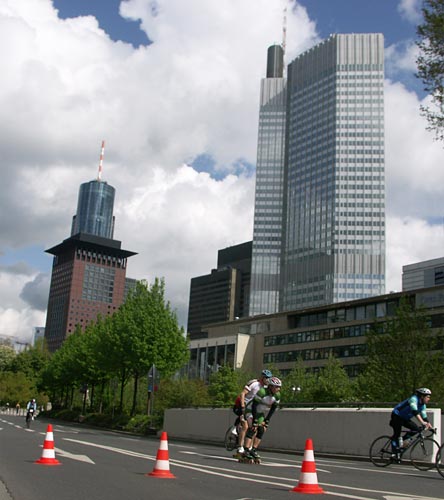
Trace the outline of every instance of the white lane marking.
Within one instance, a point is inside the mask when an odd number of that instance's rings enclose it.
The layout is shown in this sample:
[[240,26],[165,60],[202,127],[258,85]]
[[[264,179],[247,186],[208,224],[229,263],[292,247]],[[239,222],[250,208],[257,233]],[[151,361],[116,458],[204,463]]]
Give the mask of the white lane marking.
[[95,464],[95,462],[85,455],[77,455],[58,448],[54,448],[58,455],[64,457],[92,464]]
[[[197,455],[202,457],[213,458],[233,462],[237,462],[236,458],[229,457],[225,457],[218,455],[201,454],[201,453],[189,451],[178,451],[181,453],[191,455]],[[262,462],[262,460],[260,465],[268,467],[296,468],[300,469],[303,465],[291,464],[285,464],[277,462],[270,462],[268,461]],[[316,470],[318,473],[319,471],[330,474],[331,471],[324,470],[317,467]],[[263,460],[263,457],[260,459]]]
[[442,498],[428,497],[420,496],[422,497],[414,496],[407,496],[409,497],[403,496],[384,496],[383,498],[387,500],[407,500],[405,499],[412,500],[442,500]]
[[59,433],[77,434],[79,434],[79,432],[80,431],[69,428],[66,430],[59,426],[55,426],[56,432]]
[[[174,460],[168,460],[176,467],[181,467],[210,475],[214,475],[224,477],[231,479],[246,481],[257,483],[277,486],[291,489],[295,486],[296,480],[285,478],[276,478],[277,479],[287,481],[291,481],[291,483],[274,482],[270,479],[276,479],[272,476],[267,476],[266,480],[257,479],[264,476],[261,474],[257,474],[246,471],[236,471],[236,474],[247,474],[253,477],[243,477],[239,475],[233,475],[233,471],[229,469],[225,469],[199,464],[199,465],[172,459]],[[153,456],[109,446],[91,443],[70,438],[63,438],[64,440],[99,448],[139,458],[145,458],[151,460],[155,460],[155,457]],[[325,492],[334,496],[341,496],[357,500],[375,500],[374,498],[364,497],[353,495],[347,495],[331,492]],[[226,471],[230,473],[224,473],[219,471]]]
[[[180,467],[211,475],[215,475],[233,479],[273,485],[292,489],[295,485],[296,481],[291,478],[283,478],[269,475],[265,481],[258,479],[258,477],[263,477],[263,473],[255,473],[247,471],[236,470],[236,474],[244,474],[252,477],[243,477],[239,475],[233,475],[233,470],[199,464],[199,465],[174,459],[168,460],[176,467]],[[400,495],[403,500],[418,500],[417,496],[386,491],[353,487],[327,483],[322,482],[318,484],[324,488],[329,488],[356,491],[362,493],[378,493],[391,496]],[[156,460],[155,456],[140,453],[104,445],[97,444],[69,438],[61,438],[64,440],[99,448],[130,456],[152,460]],[[325,495],[340,496],[356,500],[375,500],[375,497],[363,497],[352,494],[338,493],[330,491],[325,491]],[[283,481],[288,481],[292,483],[288,483],[271,482],[270,479],[277,479]],[[443,500],[423,496],[419,500]],[[229,473],[220,472],[224,471]]]

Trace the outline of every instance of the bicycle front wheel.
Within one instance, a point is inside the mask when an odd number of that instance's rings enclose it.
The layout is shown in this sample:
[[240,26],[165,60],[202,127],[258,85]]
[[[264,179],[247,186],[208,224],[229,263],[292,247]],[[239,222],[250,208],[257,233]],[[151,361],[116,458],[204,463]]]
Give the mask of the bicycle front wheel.
[[413,466],[419,470],[424,471],[432,469],[435,465],[435,457],[438,450],[440,446],[437,441],[430,437],[427,437],[422,440],[420,439],[415,442],[411,447],[410,452],[410,459]]
[[237,435],[232,434],[233,426],[230,426],[226,432],[224,441],[225,447],[227,451],[232,451],[237,445]]
[[436,467],[440,475],[444,478],[444,444],[442,444],[439,449],[436,456]]
[[370,459],[373,464],[378,467],[386,467],[392,463],[392,451],[391,436],[380,436],[374,440],[370,447],[370,451],[369,453]]

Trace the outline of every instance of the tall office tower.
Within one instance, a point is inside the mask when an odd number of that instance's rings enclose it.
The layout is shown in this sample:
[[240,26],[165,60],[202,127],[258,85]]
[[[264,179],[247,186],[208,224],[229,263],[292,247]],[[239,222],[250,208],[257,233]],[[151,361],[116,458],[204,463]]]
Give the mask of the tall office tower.
[[383,91],[384,79],[384,48],[382,34],[336,34],[299,56],[289,65],[287,79],[287,127],[284,211],[280,305],[282,311],[322,305],[383,294],[385,290],[385,210],[384,107]]
[[255,208],[253,238],[250,300],[249,315],[278,312],[279,304],[280,264],[284,186],[284,168],[286,117],[286,80],[283,75],[284,61],[284,52],[282,47],[277,44],[268,48],[266,78],[262,79],[261,85],[258,140],[256,174]]
[[115,188],[103,181],[94,180],[81,184],[78,199],[77,212],[73,219],[71,235],[82,233],[90,234],[106,238],[113,238],[114,228],[114,222],[113,209],[115,193]]
[[104,317],[115,312],[124,301],[127,284],[126,275],[127,259],[136,253],[121,249],[121,241],[109,239],[83,233],[79,233],[65,240],[58,245],[45,251],[54,256],[45,331],[45,336],[49,350],[53,352],[59,348],[67,337],[74,332],[77,325],[83,329],[100,314]]
[[191,279],[189,304],[187,333],[191,340],[207,337],[207,332],[202,329],[203,326],[212,323],[234,320],[237,317],[243,317],[248,315],[248,303],[250,284],[252,241],[226,248],[218,251],[217,269],[213,269],[210,274],[196,277]]
[[104,154],[104,142],[102,142],[102,146],[97,179],[81,184],[78,199],[77,212],[73,219],[72,223],[71,236],[80,233],[85,233],[107,238],[113,238],[114,232],[114,222],[113,209],[115,194],[115,188],[101,180],[103,158]]
[[48,304],[45,332],[45,338],[50,352],[60,348],[65,339],[79,326],[83,329],[99,315],[105,316],[114,313],[124,301],[129,290],[135,286],[134,280],[126,278],[127,259],[136,253],[121,249],[121,242],[113,239],[114,225],[113,209],[115,189],[101,180],[102,166],[104,151],[103,141],[97,180],[80,185],[77,212],[73,219],[70,237],[46,251],[54,256]]

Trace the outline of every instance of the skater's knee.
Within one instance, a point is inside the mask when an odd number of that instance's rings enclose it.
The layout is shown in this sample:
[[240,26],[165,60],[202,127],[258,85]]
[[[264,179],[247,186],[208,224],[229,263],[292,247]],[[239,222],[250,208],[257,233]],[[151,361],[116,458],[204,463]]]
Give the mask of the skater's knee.
[[246,431],[246,436],[248,439],[252,439],[254,437],[255,433],[255,429],[253,428],[248,428],[247,433]]
[[265,428],[263,426],[259,426],[257,430],[257,432],[256,436],[259,440],[262,439],[263,435],[265,431]]

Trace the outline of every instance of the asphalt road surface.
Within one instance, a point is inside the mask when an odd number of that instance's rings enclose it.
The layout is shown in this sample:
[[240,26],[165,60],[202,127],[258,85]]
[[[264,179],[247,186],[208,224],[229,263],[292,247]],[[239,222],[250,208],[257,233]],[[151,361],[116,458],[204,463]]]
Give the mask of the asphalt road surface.
[[[25,429],[24,417],[3,413],[0,417],[0,500],[155,500],[159,499],[184,500],[253,500],[314,499],[315,495],[290,491],[299,484],[303,455],[266,452],[261,453],[263,461],[261,465],[240,464],[221,446],[168,440],[167,467],[174,478],[161,478],[148,475],[159,464],[156,458],[161,443],[158,437],[144,438],[69,424],[58,423],[36,419],[30,429]],[[347,459],[317,457],[315,448],[316,473],[318,485],[326,492],[317,496],[328,496],[340,499],[374,500],[423,500],[444,499],[444,480],[435,470],[421,472],[408,465],[392,465],[387,468],[377,468],[369,462]],[[42,456],[48,423],[53,425],[55,457],[62,464],[55,466],[35,464]],[[221,428],[221,442],[225,432]]]

